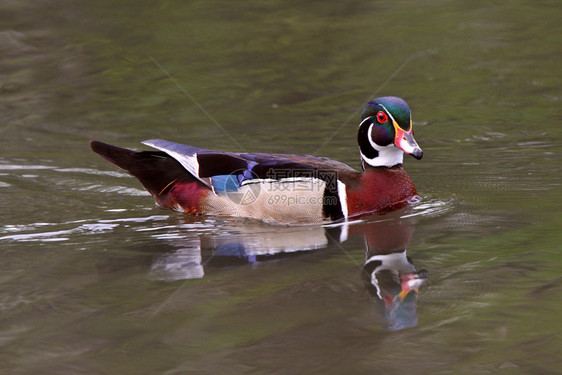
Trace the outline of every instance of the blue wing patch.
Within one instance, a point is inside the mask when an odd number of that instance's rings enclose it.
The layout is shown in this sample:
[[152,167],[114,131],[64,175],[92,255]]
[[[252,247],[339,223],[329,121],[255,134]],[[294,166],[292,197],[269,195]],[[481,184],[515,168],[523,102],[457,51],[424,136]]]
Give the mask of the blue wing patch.
[[237,175],[219,175],[217,176],[213,176],[211,179],[212,186],[215,193],[220,194],[218,193],[223,193],[229,191],[237,191],[240,186],[239,179]]
[[[257,178],[252,174],[252,172],[249,168],[244,170],[238,171],[240,173],[236,173],[225,175],[215,175],[211,177],[211,185],[215,193],[218,194],[226,192],[235,191],[239,189],[243,181]],[[256,164],[252,162],[248,162],[248,167],[250,168]]]

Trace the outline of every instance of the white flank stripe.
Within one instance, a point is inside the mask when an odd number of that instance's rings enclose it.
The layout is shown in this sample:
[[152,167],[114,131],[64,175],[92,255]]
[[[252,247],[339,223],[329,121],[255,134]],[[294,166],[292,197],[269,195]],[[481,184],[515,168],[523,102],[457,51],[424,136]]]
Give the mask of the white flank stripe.
[[348,238],[349,231],[349,227],[348,222],[345,222],[341,229],[339,241],[341,243],[345,242]]
[[344,218],[347,222],[348,216],[348,207],[347,200],[346,187],[344,183],[339,180],[337,181],[338,185],[338,195],[340,202],[342,213],[344,217]]

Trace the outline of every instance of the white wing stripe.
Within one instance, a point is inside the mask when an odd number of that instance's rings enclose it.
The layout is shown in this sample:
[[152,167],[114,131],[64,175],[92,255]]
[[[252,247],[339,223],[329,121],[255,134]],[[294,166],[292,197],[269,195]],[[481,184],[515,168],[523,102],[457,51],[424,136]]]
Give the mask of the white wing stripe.
[[197,158],[197,154],[187,155],[176,152],[164,147],[161,147],[153,143],[148,141],[141,142],[142,143],[159,150],[164,152],[177,161],[191,174],[200,181],[208,187],[209,183],[203,180],[199,175],[199,164]]

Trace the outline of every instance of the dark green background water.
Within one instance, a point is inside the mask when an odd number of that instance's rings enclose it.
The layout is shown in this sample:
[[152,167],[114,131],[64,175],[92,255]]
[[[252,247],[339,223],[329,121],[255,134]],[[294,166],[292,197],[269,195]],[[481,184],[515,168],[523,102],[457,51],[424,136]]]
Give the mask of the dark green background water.
[[[492,373],[544,374],[561,372],[561,233],[561,3],[557,1],[429,1],[380,2],[74,1],[45,2],[1,1],[0,11],[0,369],[9,374],[370,374],[374,373],[461,374]],[[424,150],[424,160],[405,159],[405,164],[423,199],[412,208],[350,227],[350,239],[340,244],[331,227],[277,228],[250,222],[187,217],[157,208],[138,182],[89,151],[88,140],[97,139],[125,147],[140,148],[140,141],[156,137],[213,149],[316,154],[359,166],[356,136],[360,108],[374,96],[402,96],[412,108],[417,141]],[[369,292],[360,272],[366,256],[364,237],[382,221],[413,235],[406,251],[418,270],[427,269],[429,277],[419,290],[409,328],[390,330],[382,302]],[[265,252],[288,241],[307,243],[301,249],[319,248],[261,262],[212,255],[222,241]],[[197,268],[202,254],[213,261]]]

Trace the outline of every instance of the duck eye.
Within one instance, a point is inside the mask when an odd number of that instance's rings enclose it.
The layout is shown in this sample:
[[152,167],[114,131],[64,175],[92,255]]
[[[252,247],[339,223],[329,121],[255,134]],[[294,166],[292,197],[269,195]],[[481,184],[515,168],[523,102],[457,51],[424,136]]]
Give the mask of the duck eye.
[[388,116],[383,111],[379,111],[377,114],[377,121],[382,124],[387,122],[388,120]]

